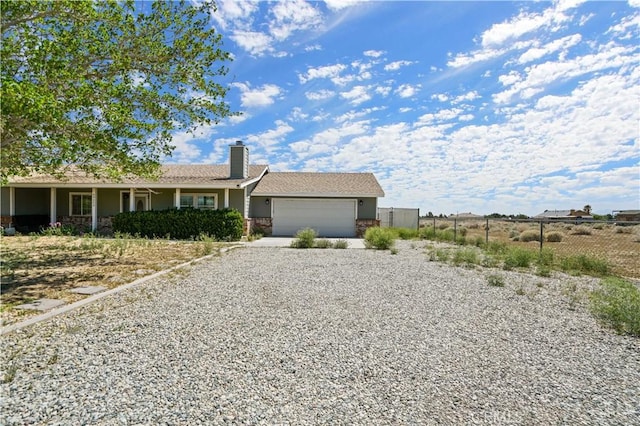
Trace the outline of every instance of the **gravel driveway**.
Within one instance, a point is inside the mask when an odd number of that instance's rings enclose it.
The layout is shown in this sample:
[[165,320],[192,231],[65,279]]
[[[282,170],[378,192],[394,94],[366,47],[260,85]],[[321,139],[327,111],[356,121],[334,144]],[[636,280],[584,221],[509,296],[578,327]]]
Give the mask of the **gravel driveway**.
[[[592,278],[546,278],[496,270],[456,268],[427,260],[422,244],[401,243],[398,254],[368,250],[299,250],[284,248],[243,248],[195,265],[185,271],[151,281],[71,313],[2,337],[2,409],[1,424],[186,424],[486,424],[640,424],[640,340],[613,334],[599,326],[576,295],[595,284]],[[487,274],[502,274],[507,284],[502,288],[487,286]]]

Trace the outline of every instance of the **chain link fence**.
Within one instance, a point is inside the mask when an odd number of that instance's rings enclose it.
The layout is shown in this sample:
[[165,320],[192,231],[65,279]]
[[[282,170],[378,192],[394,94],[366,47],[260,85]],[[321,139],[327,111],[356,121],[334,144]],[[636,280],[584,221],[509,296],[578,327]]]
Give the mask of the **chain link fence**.
[[454,241],[458,244],[470,244],[479,245],[494,242],[536,250],[552,250],[555,256],[564,257],[582,255],[606,261],[614,274],[625,277],[640,279],[640,222],[578,221],[569,222],[559,221],[488,219],[434,218],[420,218],[420,230],[422,235],[428,237],[438,235],[438,239]]

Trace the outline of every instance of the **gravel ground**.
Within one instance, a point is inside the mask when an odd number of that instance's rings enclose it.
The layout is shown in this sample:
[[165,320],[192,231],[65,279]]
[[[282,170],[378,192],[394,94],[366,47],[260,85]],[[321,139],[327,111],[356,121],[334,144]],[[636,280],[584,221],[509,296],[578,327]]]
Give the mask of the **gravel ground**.
[[[95,424],[99,425],[180,424],[594,424],[640,424],[640,340],[616,335],[600,326],[589,313],[581,296],[597,281],[589,278],[546,278],[497,270],[459,268],[428,261],[421,244],[401,243],[397,255],[373,250],[297,250],[285,248],[241,248],[167,277],[156,279],[71,313],[2,337],[1,424]],[[487,286],[488,274],[502,274],[506,287]]]

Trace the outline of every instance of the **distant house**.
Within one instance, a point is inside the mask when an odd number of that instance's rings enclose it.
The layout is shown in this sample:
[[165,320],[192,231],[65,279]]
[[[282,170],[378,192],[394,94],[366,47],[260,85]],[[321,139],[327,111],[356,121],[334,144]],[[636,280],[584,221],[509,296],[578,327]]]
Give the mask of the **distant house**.
[[462,213],[452,214],[448,216],[448,218],[463,219],[480,219],[484,218],[484,216],[471,213],[472,212],[464,212]]
[[577,210],[571,209],[569,210],[546,210],[538,215],[534,216],[534,219],[542,220],[557,221],[588,221],[593,220],[593,216],[590,214],[582,210]]
[[385,194],[373,173],[338,173],[272,172],[267,165],[250,165],[248,148],[240,141],[230,147],[229,164],[173,165],[162,165],[160,177],[156,181],[132,176],[117,182],[94,178],[76,169],[71,169],[64,180],[49,176],[35,174],[27,177],[15,177],[1,188],[0,220],[5,226],[11,223],[19,230],[41,227],[56,222],[107,233],[112,231],[112,219],[117,213],[153,209],[160,210],[172,208],[218,209],[231,208],[238,210],[245,220],[245,232],[250,232],[253,227],[262,229],[267,235],[292,236],[300,229],[308,227],[316,230],[320,236],[337,237],[349,237],[362,236],[368,227],[380,225],[376,215],[379,198]]
[[615,216],[616,223],[621,222],[640,222],[640,210],[619,210]]

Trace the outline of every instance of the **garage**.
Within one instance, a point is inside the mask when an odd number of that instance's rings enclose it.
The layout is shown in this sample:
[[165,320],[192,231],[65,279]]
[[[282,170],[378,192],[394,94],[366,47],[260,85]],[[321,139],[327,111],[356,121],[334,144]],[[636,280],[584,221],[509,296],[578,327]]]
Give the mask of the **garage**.
[[353,199],[296,199],[274,198],[272,205],[272,232],[274,236],[294,236],[299,229],[310,228],[315,229],[320,237],[354,237],[356,233],[356,210],[357,200]]

